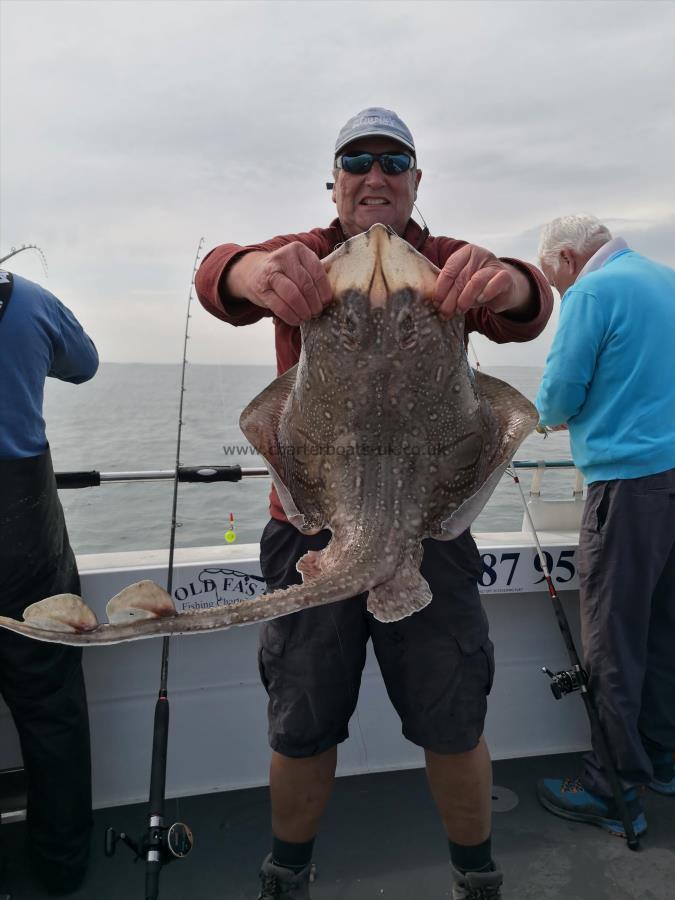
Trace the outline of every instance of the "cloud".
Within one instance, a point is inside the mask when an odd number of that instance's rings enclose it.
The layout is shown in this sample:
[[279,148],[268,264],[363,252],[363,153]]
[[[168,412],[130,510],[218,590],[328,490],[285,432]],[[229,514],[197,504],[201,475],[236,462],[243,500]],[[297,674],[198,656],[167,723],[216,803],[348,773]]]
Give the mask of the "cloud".
[[[49,286],[83,319],[107,360],[173,362],[178,359],[193,256],[201,234],[209,247],[223,241],[248,242],[329,223],[335,210],[323,185],[330,173],[332,143],[343,120],[365,105],[379,104],[398,109],[415,133],[424,175],[418,203],[433,232],[461,237],[532,260],[539,224],[565,212],[584,210],[641,224],[634,236],[644,253],[672,262],[672,162],[675,138],[670,85],[675,82],[675,6],[621,2],[474,3],[292,2],[14,2],[3,2],[0,86],[0,250],[25,241],[40,243],[49,258]],[[237,332],[196,309],[190,353],[199,362],[271,362],[274,336],[269,322]],[[17,270],[43,280],[26,253],[16,259]],[[491,346],[485,351],[508,362],[523,349]],[[542,339],[527,349],[532,358],[546,355]]]

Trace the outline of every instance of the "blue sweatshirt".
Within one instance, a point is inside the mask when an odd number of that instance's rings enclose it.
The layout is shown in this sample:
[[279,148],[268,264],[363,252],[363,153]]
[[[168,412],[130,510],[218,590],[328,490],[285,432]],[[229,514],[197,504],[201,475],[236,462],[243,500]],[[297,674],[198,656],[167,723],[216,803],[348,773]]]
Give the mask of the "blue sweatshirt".
[[37,284],[15,275],[14,284],[9,304],[0,322],[0,459],[13,459],[40,455],[48,446],[42,412],[45,377],[49,376],[77,384],[91,379],[98,369],[98,355],[95,347],[74,316],[55,296]]
[[535,402],[543,425],[568,424],[573,458],[588,482],[634,478],[658,473],[675,467],[675,270],[650,260],[627,248],[610,255],[602,267],[581,276],[564,294],[558,326]]

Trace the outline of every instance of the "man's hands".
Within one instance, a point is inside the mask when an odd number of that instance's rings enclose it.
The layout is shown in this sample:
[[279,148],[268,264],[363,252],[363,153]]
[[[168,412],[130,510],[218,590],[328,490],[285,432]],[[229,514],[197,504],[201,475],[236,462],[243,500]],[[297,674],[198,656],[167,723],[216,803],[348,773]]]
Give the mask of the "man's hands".
[[[320,314],[333,297],[324,268],[316,254],[299,242],[292,242],[273,252],[251,252],[239,258],[231,267],[226,276],[226,289],[231,296],[243,298],[269,310],[287,324],[296,326]],[[487,306],[493,313],[508,313],[514,318],[527,318],[536,313],[529,279],[520,270],[496,258],[489,250],[469,243],[449,257],[437,279],[433,300],[441,316],[448,318],[474,307]]]
[[316,254],[299,242],[293,242],[273,252],[252,252],[245,255],[234,263],[227,275],[226,286],[232,296],[244,298],[271,311],[277,317],[290,325],[297,326],[313,317],[318,316],[332,299],[332,293],[324,268]]
[[466,313],[470,308],[484,306],[496,313],[509,312],[517,314],[525,314],[532,301],[530,284],[526,276],[514,267],[499,260],[490,251],[476,245],[467,244],[449,257],[438,277],[432,301],[442,317],[450,318],[457,313]]

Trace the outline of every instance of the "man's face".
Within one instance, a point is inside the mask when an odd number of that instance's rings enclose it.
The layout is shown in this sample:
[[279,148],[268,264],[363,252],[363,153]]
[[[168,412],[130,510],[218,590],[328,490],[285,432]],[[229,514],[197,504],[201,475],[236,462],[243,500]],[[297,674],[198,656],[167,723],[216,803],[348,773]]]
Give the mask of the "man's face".
[[[332,197],[337,206],[337,211],[343,230],[347,237],[352,237],[368,230],[373,224],[380,223],[390,226],[401,236],[410,218],[422,173],[415,169],[396,175],[385,175],[376,160],[369,173],[362,175],[351,174],[342,169],[337,171]],[[372,138],[355,141],[340,152],[369,152],[375,154],[386,152],[409,152],[406,148],[394,141],[384,138]]]

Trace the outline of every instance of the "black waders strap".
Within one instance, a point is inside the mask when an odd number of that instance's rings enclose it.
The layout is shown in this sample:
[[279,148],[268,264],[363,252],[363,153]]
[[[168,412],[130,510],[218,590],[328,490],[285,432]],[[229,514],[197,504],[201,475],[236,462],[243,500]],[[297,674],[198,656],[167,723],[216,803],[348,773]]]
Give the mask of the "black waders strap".
[[0,322],[8,306],[12,292],[13,286],[13,278],[12,274],[3,270],[0,270]]

